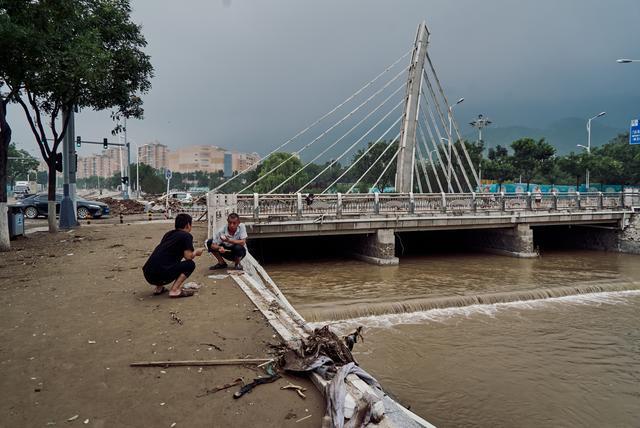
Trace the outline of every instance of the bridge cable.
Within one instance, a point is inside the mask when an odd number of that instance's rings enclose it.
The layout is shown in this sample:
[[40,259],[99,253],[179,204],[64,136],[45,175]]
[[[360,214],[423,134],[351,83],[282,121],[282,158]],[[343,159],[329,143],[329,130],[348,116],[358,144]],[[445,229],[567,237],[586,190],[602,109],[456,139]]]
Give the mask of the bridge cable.
[[327,192],[331,188],[341,179],[361,160],[372,150],[375,145],[380,143],[384,141],[384,139],[390,130],[399,123],[402,117],[400,117],[390,126],[380,138],[378,138],[376,142],[370,145],[364,153],[355,161],[335,180],[326,188],[320,193],[323,194]]
[[[382,107],[402,89],[405,85],[402,85],[392,93],[370,112],[355,125],[339,138],[294,173],[288,177],[266,194],[271,194],[280,188],[296,176],[314,162],[321,157],[328,151],[335,146],[357,128]],[[366,132],[364,136],[368,135],[374,129],[379,125],[379,123],[388,117],[402,102],[402,100],[377,123]]]
[[397,135],[380,154],[378,157],[351,187],[350,187],[346,193],[350,193],[357,184],[364,179],[364,178],[372,169],[377,163],[395,143],[398,139],[400,137],[400,133],[397,134]]
[[[444,173],[447,184],[448,191],[452,193],[454,192],[453,185],[449,176],[441,155],[439,147],[443,146],[441,134],[438,125],[431,109],[427,97],[423,96],[427,105],[426,111],[427,110],[431,119],[432,126],[429,121],[423,110],[421,110],[421,115],[423,119],[434,148],[437,154],[438,159]],[[453,170],[453,177],[455,180],[459,190],[462,189],[457,174]],[[453,163],[451,158],[451,161],[447,149],[443,151],[448,163],[449,162]],[[433,134],[432,128],[434,129],[438,138],[436,139]]]
[[[449,133],[443,113],[436,95],[433,89],[433,87],[427,75],[425,70],[423,68],[423,75],[427,84],[427,86],[432,97],[433,103],[439,116],[446,134],[450,138],[452,138]],[[452,150],[457,160],[466,183],[471,192],[475,191],[470,182],[465,169],[464,165],[455,144],[452,140]],[[464,146],[464,144],[461,140],[461,145]],[[473,166],[471,165],[471,166],[473,170]]]
[[[335,159],[327,166],[313,178],[304,185],[297,190],[296,193],[300,192],[318,178],[329,169],[334,165],[348,153],[357,145],[361,142],[376,128],[392,113],[399,107],[403,104],[404,100],[401,100],[396,106],[379,120],[376,124],[351,145],[339,156]],[[386,130],[383,136],[387,134],[391,129],[399,123],[400,119],[398,120]]]
[[[444,173],[447,184],[448,191],[452,193],[454,192],[453,183],[451,182],[451,178],[447,172],[447,167],[442,159],[440,147],[445,147],[442,142],[440,132],[433,113],[429,107],[427,109],[432,120],[433,126],[430,123],[423,110],[421,113],[431,141],[437,154],[437,157]],[[454,170],[452,172],[459,190],[462,189],[457,175]],[[446,159],[449,163],[450,156],[446,148],[442,151]],[[432,128],[434,128],[438,137],[437,139],[434,137]],[[423,132],[423,137],[426,141],[426,137]],[[425,97],[425,102],[428,102]],[[425,140],[425,147],[427,145]]]
[[[427,140],[422,129],[422,126],[418,122],[418,132],[420,136],[425,149],[428,155],[430,164],[432,169],[440,191],[442,193],[444,188],[441,183],[440,177],[436,168],[436,164],[433,160],[432,156],[432,152],[436,150],[438,160],[442,165],[442,159],[441,161],[439,150],[438,148],[431,150],[428,145]],[[451,188],[451,186],[448,187]]]
[[404,54],[390,65],[383,71],[339,104],[312,123],[266,155],[263,159],[259,160],[256,164],[251,165],[232,177],[228,180],[211,190],[215,192],[241,175],[254,168],[270,156],[286,146],[297,138],[309,131],[309,130],[328,117],[357,96],[374,83],[381,77],[388,72],[407,56],[411,53],[413,49],[411,49]]
[[[427,186],[429,190],[429,193],[433,193],[433,192],[430,179],[427,170],[425,166],[425,161],[426,161],[424,157],[419,143],[416,137],[416,145],[417,153],[419,160],[420,166],[424,175]],[[422,194],[422,189],[421,192]]]
[[[394,162],[400,151],[400,147],[398,149],[394,155],[384,169],[372,187],[372,189],[377,187],[378,184],[389,168]],[[383,191],[379,193],[384,193],[384,189],[382,189]]]
[[319,140],[325,135],[350,117],[361,108],[368,103],[392,83],[405,73],[409,66],[407,66],[389,81],[381,88],[333,125],[324,131],[317,137],[297,151],[295,151],[286,159],[263,175],[259,177],[251,183],[243,188],[237,193],[241,193],[250,188],[257,183],[261,181],[280,167],[293,158],[299,155],[303,151]]
[[418,169],[418,167],[416,163],[414,163],[414,174],[416,178],[418,190],[421,195],[423,193],[422,182],[421,178],[420,177],[420,173]]
[[[470,157],[461,137],[457,123],[451,113],[452,123],[457,135],[459,141],[461,141],[462,148],[465,155],[467,161],[471,167],[471,171],[478,187],[480,186],[480,181]],[[426,57],[440,93],[445,102],[447,106],[450,106],[439,79],[434,66],[427,51]],[[473,192],[473,188],[470,190]]]

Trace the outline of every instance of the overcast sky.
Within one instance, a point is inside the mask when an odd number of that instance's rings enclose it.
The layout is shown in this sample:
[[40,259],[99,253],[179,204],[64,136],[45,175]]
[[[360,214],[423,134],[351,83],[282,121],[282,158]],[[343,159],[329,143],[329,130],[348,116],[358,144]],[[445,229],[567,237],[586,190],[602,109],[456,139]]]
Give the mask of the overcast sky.
[[[181,0],[132,0],[134,20],[142,25],[156,74],[150,93],[145,96],[145,120],[129,122],[129,136],[139,144],[157,140],[172,148],[192,144],[210,144],[243,151],[268,152],[363,85],[411,47],[419,21],[425,19],[432,34],[429,50],[450,99],[467,98],[456,112],[457,121],[465,124],[480,112],[490,117],[497,126],[521,125],[540,128],[564,117],[588,117],[604,110],[609,113],[603,122],[624,131],[632,117],[640,116],[640,64],[618,65],[615,60],[621,57],[640,58],[640,0],[401,0]],[[108,114],[84,111],[76,117],[77,134],[87,139],[102,139],[113,127]],[[19,109],[13,104],[9,113],[16,142],[33,153],[38,153]],[[99,150],[82,147],[81,154]]]

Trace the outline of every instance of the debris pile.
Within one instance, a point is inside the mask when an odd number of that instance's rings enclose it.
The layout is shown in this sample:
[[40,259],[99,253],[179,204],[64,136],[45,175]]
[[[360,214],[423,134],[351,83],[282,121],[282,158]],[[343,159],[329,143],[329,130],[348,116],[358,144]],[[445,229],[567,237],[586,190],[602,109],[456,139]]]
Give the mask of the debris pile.
[[145,204],[142,203],[135,200],[123,200],[115,199],[110,197],[98,198],[97,201],[105,203],[110,206],[109,207],[112,215],[120,215],[141,214],[145,212]]

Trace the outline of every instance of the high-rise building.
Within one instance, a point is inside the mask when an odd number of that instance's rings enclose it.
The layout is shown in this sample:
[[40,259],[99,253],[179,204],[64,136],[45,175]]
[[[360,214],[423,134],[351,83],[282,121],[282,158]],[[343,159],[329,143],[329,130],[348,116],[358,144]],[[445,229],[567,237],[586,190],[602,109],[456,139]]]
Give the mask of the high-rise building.
[[233,174],[233,154],[227,151],[224,155],[224,172],[223,170],[224,177],[231,177]]
[[216,146],[208,145],[195,145],[180,148],[169,153],[168,159],[169,169],[178,172],[191,172],[198,171],[215,172],[224,170],[224,156],[225,150]]
[[168,165],[169,150],[167,146],[160,143],[156,142],[144,144],[138,148],[138,158],[140,162],[148,165],[156,169],[161,169],[159,170],[167,169]]

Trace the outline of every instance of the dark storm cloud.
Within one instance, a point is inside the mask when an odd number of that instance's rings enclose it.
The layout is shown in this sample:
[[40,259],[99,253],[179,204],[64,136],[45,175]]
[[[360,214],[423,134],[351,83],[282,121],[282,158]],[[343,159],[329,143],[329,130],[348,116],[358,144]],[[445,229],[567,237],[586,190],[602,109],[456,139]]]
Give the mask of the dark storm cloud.
[[[640,65],[621,66],[615,63],[615,58],[640,56],[637,40],[640,4],[637,0],[566,0],[562,1],[484,0],[429,1],[333,0],[313,1],[205,0],[165,1],[133,0],[134,20],[142,24],[156,71],[151,92],[145,97],[145,120],[129,122],[130,134],[139,144],[156,139],[173,147],[190,144],[211,144],[247,151],[267,152],[346,97],[410,48],[418,23],[425,18],[432,33],[430,50],[450,98],[466,97],[456,114],[462,124],[480,111],[491,116],[496,124],[535,126],[564,117],[583,117],[608,109],[608,124],[624,130],[627,119],[640,114]],[[97,139],[107,134],[112,126],[106,113],[82,112],[77,121],[78,134]],[[35,146],[18,109],[13,105],[10,119],[17,123],[15,139],[34,152]]]

